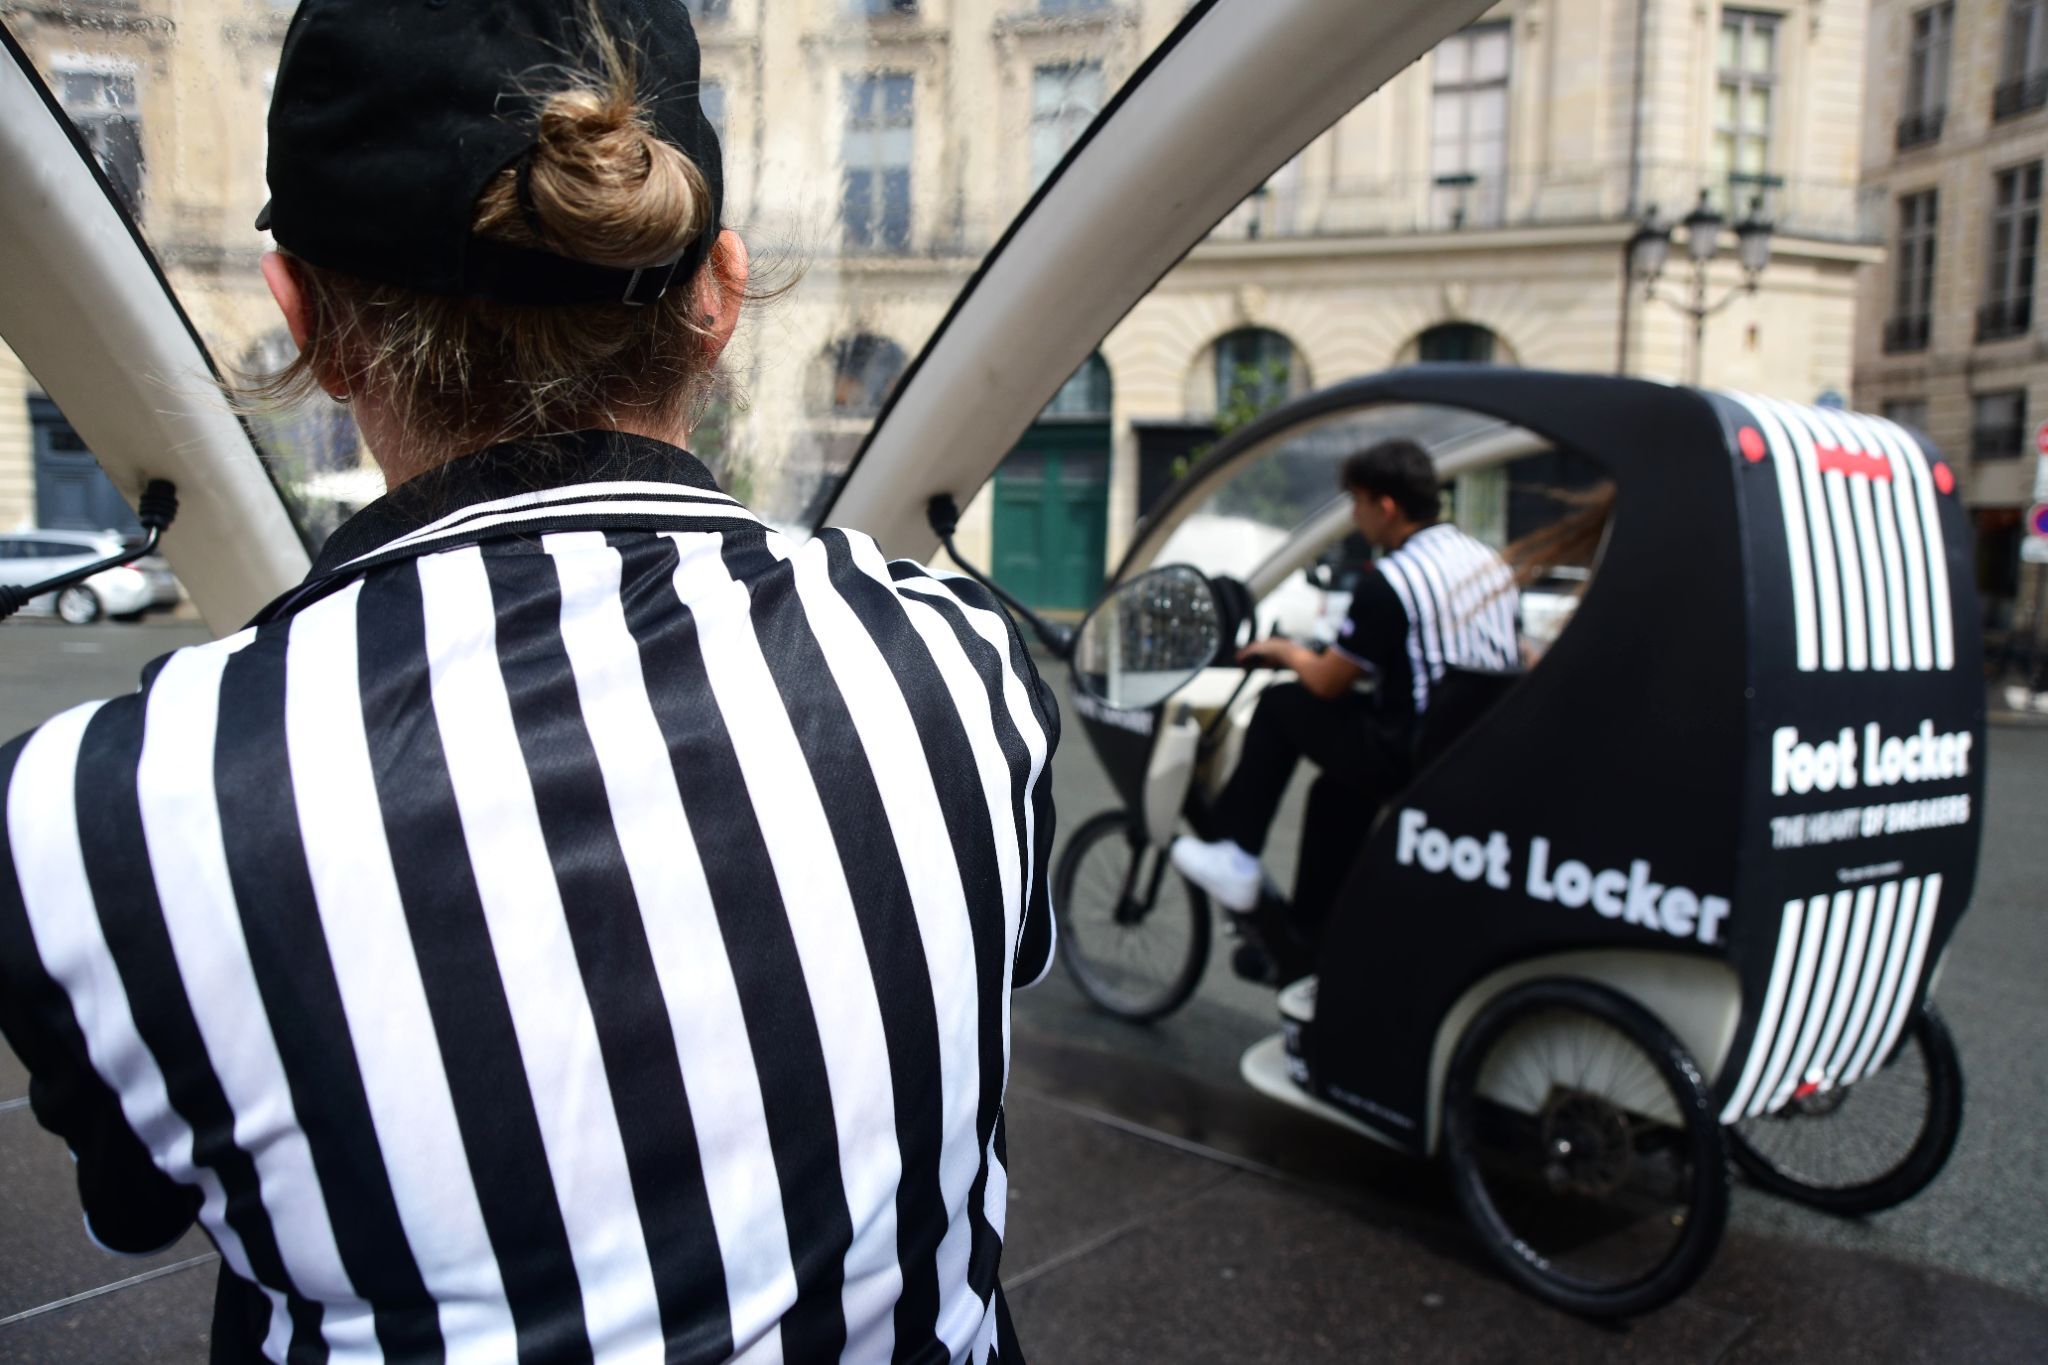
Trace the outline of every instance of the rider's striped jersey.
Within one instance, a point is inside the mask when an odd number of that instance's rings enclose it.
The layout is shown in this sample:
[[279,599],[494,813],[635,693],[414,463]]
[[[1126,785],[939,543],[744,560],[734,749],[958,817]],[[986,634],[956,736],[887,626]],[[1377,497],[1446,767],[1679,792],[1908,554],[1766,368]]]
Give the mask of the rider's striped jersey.
[[885,559],[867,538],[833,531],[799,545],[764,527],[684,452],[639,438],[587,433],[543,453],[576,475],[535,489],[532,452],[486,451],[447,469],[431,511],[395,494],[335,535],[308,585],[232,638],[168,655],[135,695],[71,710],[0,751],[0,1025],[33,1073],[38,1117],[73,1146],[90,1231],[111,1247],[145,1251],[201,1222],[225,1260],[215,1360],[1014,1360],[996,1280],[1006,1204],[1003,1125],[1010,987],[1039,977],[1052,954],[1046,871],[1056,713],[1013,627],[982,590]]
[[1437,522],[1418,530],[1362,577],[1333,648],[1379,676],[1383,710],[1397,716],[1419,717],[1428,710],[1431,689],[1449,667],[1503,670],[1519,667],[1517,627],[1518,597],[1511,574],[1497,552],[1450,523]]

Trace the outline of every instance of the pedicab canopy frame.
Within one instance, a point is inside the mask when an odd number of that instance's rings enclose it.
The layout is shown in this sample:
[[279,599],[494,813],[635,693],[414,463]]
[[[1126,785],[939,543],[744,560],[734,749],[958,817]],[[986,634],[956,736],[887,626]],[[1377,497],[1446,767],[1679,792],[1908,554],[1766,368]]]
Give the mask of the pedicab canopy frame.
[[[1197,466],[1141,532],[1117,578],[1146,569],[1205,490],[1297,425],[1376,404],[1436,404],[1497,418],[1597,464],[1617,486],[1608,540],[1572,622],[1546,656],[1377,814],[1324,934],[1315,1014],[1299,1038],[1310,1090],[1395,1146],[1433,1150],[1441,1081],[1462,1026],[1499,990],[1537,975],[1589,975],[1634,996],[1676,1032],[1704,1072],[1724,1123],[1777,1109],[1797,1094],[1852,1082],[1880,1066],[1900,1041],[1973,890],[1981,833],[1985,708],[1968,531],[1952,472],[1918,435],[1878,417],[1631,380],[1481,367],[1427,366],[1341,384],[1269,414]],[[1149,741],[1098,705],[1081,706],[1084,726],[1114,775]]]

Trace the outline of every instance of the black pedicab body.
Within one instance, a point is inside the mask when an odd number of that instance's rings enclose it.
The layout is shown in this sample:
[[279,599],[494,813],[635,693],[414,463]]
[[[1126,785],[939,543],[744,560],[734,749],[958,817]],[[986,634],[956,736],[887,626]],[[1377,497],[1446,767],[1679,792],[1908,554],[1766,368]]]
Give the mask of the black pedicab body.
[[[1433,755],[1368,825],[1318,943],[1261,943],[1281,979],[1314,971],[1281,995],[1284,1031],[1248,1051],[1241,1070],[1258,1089],[1420,1156],[1446,1150],[1462,1204],[1508,1273],[1553,1302],[1594,1315],[1639,1312],[1679,1293],[1706,1266],[1726,1215],[1726,1151],[1765,1186],[1840,1213],[1866,1212],[1907,1198],[1932,1179],[1953,1145],[1962,1096],[1952,1043],[1926,998],[1944,947],[1972,893],[1982,826],[1984,699],[1967,527],[1950,471],[1915,434],[1875,417],[1630,380],[1434,365],[1355,381],[1295,401],[1221,443],[1142,526],[1118,580],[1173,557],[1175,523],[1234,470],[1353,414],[1403,405],[1475,418],[1445,449],[1493,459],[1552,449],[1589,461],[1616,489],[1606,541],[1570,624],[1538,666],[1513,679],[1478,679],[1461,733],[1427,735]],[[1221,785],[1237,690],[1205,719],[1181,696],[1117,710],[1078,668],[1076,710],[1125,803],[1074,837],[1056,884],[1069,925],[1088,909],[1073,867],[1107,842],[1125,846],[1114,923],[1186,927],[1188,961],[1134,1010],[1080,982],[1101,1003],[1138,1019],[1166,1014],[1191,992],[1208,945],[1208,907],[1164,867],[1163,849],[1182,817],[1200,831],[1205,804],[1194,773]],[[1341,507],[1321,507],[1220,600],[1259,598],[1346,530]],[[1907,1150],[1864,1151],[1858,1082],[1919,1113]],[[1672,1209],[1659,1245],[1632,1248],[1607,1208]],[[1272,899],[1244,924],[1251,937],[1286,938],[1285,908]],[[1087,934],[1068,934],[1062,951],[1088,953]]]

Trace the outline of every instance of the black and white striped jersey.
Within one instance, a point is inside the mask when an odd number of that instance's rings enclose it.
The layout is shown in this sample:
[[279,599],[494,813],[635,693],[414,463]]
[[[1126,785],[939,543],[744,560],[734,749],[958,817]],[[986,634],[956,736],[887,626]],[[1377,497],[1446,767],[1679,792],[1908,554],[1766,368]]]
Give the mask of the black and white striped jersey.
[[[448,466],[419,497],[388,497],[336,534],[307,584],[232,638],[168,655],[135,695],[71,710],[0,751],[6,858],[0,858],[0,1024],[34,1075],[37,1115],[76,1151],[89,1229],[117,1250],[153,1250],[198,1218],[224,1256],[214,1358],[355,1361],[1013,1361],[996,1275],[1007,1204],[1002,1115],[1011,987],[1040,977],[1053,952],[1047,881],[1056,711],[1013,626],[980,587],[886,560],[866,537],[833,530],[799,545],[759,523],[683,451],[637,437],[586,432],[540,451],[490,450]],[[576,470],[573,479],[533,488],[535,459]]]
[[1379,677],[1382,711],[1397,719],[1421,717],[1428,709],[1431,689],[1449,667],[1502,670],[1520,667],[1517,627],[1518,597],[1511,573],[1497,552],[1449,522],[1437,522],[1416,531],[1362,576],[1333,648]]

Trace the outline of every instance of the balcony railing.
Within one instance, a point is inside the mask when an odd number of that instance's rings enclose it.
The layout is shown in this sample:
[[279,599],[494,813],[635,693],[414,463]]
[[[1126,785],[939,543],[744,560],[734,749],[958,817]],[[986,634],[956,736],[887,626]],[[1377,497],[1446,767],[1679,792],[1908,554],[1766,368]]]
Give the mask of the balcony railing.
[[1979,426],[1973,428],[1971,436],[1971,455],[1974,460],[2018,459],[2026,441],[2023,427],[2002,424],[1995,426]]
[[2031,299],[2026,296],[1992,301],[1980,306],[1977,313],[1976,340],[1982,342],[2002,340],[2024,335],[2031,327]]
[[2048,69],[2000,84],[1994,91],[1993,106],[1993,119],[1998,120],[2010,118],[2038,109],[2048,104]]
[[1888,354],[1924,351],[1928,346],[1930,337],[1930,318],[1926,315],[1903,315],[1888,319],[1884,324],[1883,349]]
[[1936,142],[1941,136],[1945,119],[1945,107],[1936,107],[1904,115],[1896,125],[1895,150],[1903,151]]
[[1704,165],[1648,163],[1632,175],[1625,162],[1570,165],[1492,175],[1357,179],[1312,185],[1290,182],[1286,170],[1239,205],[1211,232],[1211,241],[1390,236],[1424,233],[1469,234],[1490,230],[1578,226],[1627,222],[1655,204],[1667,223],[1684,215],[1706,185],[1731,223],[1748,212],[1752,195],[1762,195],[1764,212],[1781,236],[1861,243],[1882,242],[1888,203],[1882,191],[1865,189],[1852,182],[1796,179],[1731,187]]

